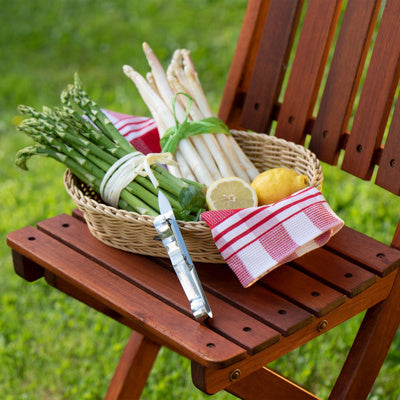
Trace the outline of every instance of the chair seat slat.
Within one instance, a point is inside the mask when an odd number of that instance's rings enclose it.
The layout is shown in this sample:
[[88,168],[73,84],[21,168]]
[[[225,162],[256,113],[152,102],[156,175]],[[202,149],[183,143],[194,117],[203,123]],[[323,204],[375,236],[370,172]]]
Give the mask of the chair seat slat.
[[[232,342],[181,313],[145,291],[133,285],[116,274],[104,268],[100,268],[97,263],[41,231],[29,226],[8,234],[8,242],[11,247],[23,255],[37,262],[52,274],[60,277],[87,294],[109,306],[126,318],[139,330],[143,330],[150,337],[157,337],[165,345],[172,348],[189,357],[209,366],[225,366],[246,357],[246,351]],[[213,346],[206,345],[213,342]]]
[[371,59],[363,87],[349,138],[346,146],[342,169],[363,179],[370,179],[375,165],[377,152],[380,147],[398,82],[400,71],[400,26],[399,22],[400,12],[400,1],[387,1],[383,14],[382,19],[373,50]]
[[400,266],[400,250],[389,246],[349,227],[344,226],[338,233],[331,238],[325,246],[341,256],[359,264],[364,268],[380,276],[386,276]]
[[340,13],[342,0],[328,1],[310,0],[307,9],[290,75],[283,102],[280,109],[276,131],[276,136],[298,143],[303,143],[305,139],[305,127],[312,114],[333,36]]
[[308,253],[294,261],[295,265],[308,274],[310,274],[328,285],[345,294],[349,297],[354,297],[375,283],[377,279],[376,275],[349,261],[329,251],[324,248],[320,248]]
[[381,0],[369,0],[361,2],[356,0],[349,2],[345,11],[329,72],[316,119],[313,125],[310,146],[310,150],[317,154],[319,159],[331,164],[336,164],[341,148],[341,137],[346,131],[352,108],[372,35],[380,8]]
[[199,263],[197,271],[201,281],[206,288],[226,300],[237,308],[257,317],[261,321],[266,323],[286,336],[290,335],[309,324],[314,320],[313,315],[265,288],[257,284],[247,288],[243,288],[236,277],[229,269],[226,265],[219,265],[205,264]]
[[[67,244],[75,250],[89,258],[95,260],[98,264],[112,271],[126,280],[152,294],[157,298],[177,309],[192,319],[191,310],[187,299],[174,272],[163,267],[154,262],[142,257],[107,246],[91,235],[85,223],[64,214],[44,221],[39,224],[40,229],[60,241]],[[209,325],[217,332],[228,338],[247,350],[251,354],[263,349],[279,340],[279,333],[261,323],[248,315],[237,310],[211,294],[206,294],[215,316]],[[150,278],[155,276],[159,278],[155,280]]]
[[282,265],[271,272],[261,279],[262,283],[292,301],[296,304],[319,317],[323,316],[344,303],[347,300],[345,295],[331,288],[319,281],[287,265]]

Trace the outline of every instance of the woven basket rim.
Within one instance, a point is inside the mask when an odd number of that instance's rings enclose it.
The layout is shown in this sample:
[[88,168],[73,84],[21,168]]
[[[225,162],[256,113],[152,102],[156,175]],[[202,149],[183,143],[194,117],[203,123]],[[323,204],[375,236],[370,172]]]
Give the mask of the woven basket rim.
[[[117,219],[132,218],[152,222],[155,217],[121,209],[102,203],[100,203],[90,197],[85,195],[77,186],[73,187],[72,179],[76,178],[68,168],[67,168],[64,174],[64,183],[67,191],[71,197],[83,206],[88,206],[99,211],[114,215]],[[236,129],[230,129],[232,133],[237,135],[244,134],[247,136],[259,139],[261,138],[266,140],[266,142],[270,141],[296,151],[297,153],[299,151],[308,157],[312,158],[319,164],[318,160],[315,154],[303,146],[290,141],[263,133],[259,133],[235,130]],[[182,223],[189,225],[198,226],[198,223],[208,228],[208,225],[203,221],[182,221],[178,220],[178,223]],[[310,182],[310,186],[314,186],[315,182],[320,174],[322,175],[322,169],[320,173],[316,175],[313,182]]]
[[[89,196],[84,191],[89,188],[85,185],[82,189],[79,179],[67,168],[64,174],[64,187],[77,206],[82,212],[92,234],[107,245],[135,253],[147,255],[157,254],[161,256],[168,257],[161,242],[154,242],[155,231],[153,222],[155,217],[121,209],[108,205]],[[309,174],[310,185],[321,189],[323,178],[322,168],[314,153],[302,146],[284,139],[260,133],[232,130],[231,131],[237,141],[242,142],[242,148],[260,166],[276,164],[277,159],[282,160],[282,167],[290,165]],[[177,221],[193,261],[217,263],[224,262],[212,238],[210,227],[203,221],[183,221]],[[135,243],[130,242],[128,236],[132,239]],[[100,196],[92,194],[100,200]],[[133,240],[133,232],[136,232]],[[141,240],[141,244],[136,243]]]

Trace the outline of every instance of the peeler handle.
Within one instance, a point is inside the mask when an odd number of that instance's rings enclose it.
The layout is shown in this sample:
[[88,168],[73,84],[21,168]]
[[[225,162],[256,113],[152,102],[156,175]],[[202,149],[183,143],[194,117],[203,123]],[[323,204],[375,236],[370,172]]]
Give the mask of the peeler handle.
[[211,311],[195,269],[190,260],[189,264],[184,254],[187,250],[181,248],[168,219],[163,215],[159,215],[154,220],[154,224],[157,232],[167,252],[181,285],[190,304],[192,312],[197,321],[201,322],[212,315]]

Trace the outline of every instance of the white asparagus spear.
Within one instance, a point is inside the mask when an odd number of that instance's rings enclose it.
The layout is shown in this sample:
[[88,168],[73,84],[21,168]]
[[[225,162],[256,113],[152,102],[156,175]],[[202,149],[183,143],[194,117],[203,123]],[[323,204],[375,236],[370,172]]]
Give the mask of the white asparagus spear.
[[[170,110],[160,97],[152,90],[145,78],[131,67],[124,64],[123,69],[124,73],[133,81],[142,97],[156,121],[160,121],[164,126],[171,127],[175,125],[175,120]],[[194,173],[198,181],[208,186],[213,182],[213,179],[202,161],[193,145],[186,138],[179,141],[179,146],[185,159],[189,162]],[[160,131],[159,129],[160,136],[164,135],[166,131]]]
[[[203,134],[191,137],[192,140],[208,167],[214,180],[220,179],[220,178],[234,175],[232,170],[227,170],[225,166],[228,163],[220,156],[215,157],[217,152],[221,153],[218,143],[212,134]],[[185,93],[185,89],[180,86],[178,81],[173,76],[168,77],[168,81],[170,86],[175,93],[181,92]],[[193,102],[189,110],[189,114],[192,120],[200,120],[202,117],[200,112],[196,105]],[[181,100],[183,106],[186,110],[189,105],[189,99],[185,96],[177,96]]]
[[[217,164],[222,166],[221,171],[222,177],[237,176],[250,183],[251,179],[242,164],[242,162],[237,156],[237,154],[230,138],[237,144],[233,137],[222,133],[210,135],[215,143],[211,143],[211,137],[209,146],[211,148],[216,148],[220,151],[213,151],[214,158],[218,158]],[[174,70],[176,74],[181,76],[181,80],[177,83],[181,85],[184,80],[188,86],[185,89],[192,94],[197,106],[199,107],[201,118],[215,117],[215,115],[212,111],[202,89],[190,58],[189,57],[190,63],[188,61],[188,53],[182,50],[181,55],[186,57],[186,62],[180,73],[177,66],[176,66]]]
[[[161,97],[170,109],[170,110],[175,112],[176,117],[179,123],[185,122],[185,111],[179,102],[175,102],[174,110],[173,109],[172,105],[175,93],[171,88],[164,70],[159,60],[154,52],[148,44],[149,43],[143,42],[143,49],[149,64],[157,88]],[[203,163],[203,168],[208,171],[211,177],[215,180],[221,177],[209,150],[203,140],[200,136],[193,136],[187,139],[196,149]],[[190,160],[187,160],[190,166]]]
[[196,180],[190,168],[181,152],[178,147],[175,153],[175,158],[179,165],[181,173],[183,177],[191,180],[196,181]]
[[[223,150],[218,142],[215,134],[204,134],[201,135],[204,140],[218,167],[221,177],[225,177],[238,176],[247,181],[249,181],[247,174],[243,173],[242,169],[238,169],[239,175],[231,167],[230,163]],[[182,86],[182,82],[178,80],[172,69],[168,77],[167,77],[169,81],[171,86],[177,91],[188,92],[187,88]],[[193,120],[199,120],[205,118],[203,114],[200,110],[195,102],[195,98],[191,106],[190,113]],[[188,102],[188,100],[185,96],[183,100],[184,101]]]
[[157,93],[160,97],[160,92],[159,94],[152,72],[147,72],[146,75],[147,82],[148,82],[150,86],[156,94]]
[[[139,92],[147,105],[151,114],[156,122],[157,127],[160,138],[165,132],[168,128],[167,124],[172,122],[160,117],[160,113],[156,112],[155,108],[157,104],[156,103],[151,100],[156,98],[155,94],[158,95],[157,90],[154,84],[154,78],[150,72],[146,74],[147,81],[154,94],[150,92],[152,91],[147,90],[139,83],[142,78],[142,76],[136,72],[133,68],[126,64],[123,68],[125,74],[134,81],[135,79],[137,83],[136,86],[141,88]],[[180,170],[179,165],[168,165],[168,169],[170,173],[178,178],[182,178],[182,174]],[[169,115],[165,115],[166,119]],[[160,102],[158,105],[162,106]]]
[[169,109],[156,93],[150,86],[143,76],[136,71],[130,66],[124,64],[123,71],[127,77],[131,79],[137,88],[143,100],[146,104],[158,125],[159,121],[162,129],[159,128],[159,134],[161,138],[164,135],[165,131],[164,129],[174,125],[175,123],[173,116]]
[[[240,176],[246,174],[249,178],[245,179],[251,181],[260,173],[248,158],[232,136],[228,136],[223,134],[217,134],[217,138],[220,143],[225,143],[224,150],[229,152],[229,149],[234,149],[233,154],[230,154],[231,165],[235,172]],[[197,104],[205,117],[215,116],[207,100],[201,85],[192,60],[191,59],[189,51],[183,49],[181,54],[182,54],[184,65],[184,71],[187,78]],[[228,144],[229,141],[230,147]]]

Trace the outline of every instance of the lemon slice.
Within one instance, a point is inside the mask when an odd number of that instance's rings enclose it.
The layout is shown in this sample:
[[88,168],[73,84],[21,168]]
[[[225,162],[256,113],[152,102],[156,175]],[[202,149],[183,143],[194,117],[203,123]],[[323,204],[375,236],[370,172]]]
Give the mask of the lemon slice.
[[215,181],[208,187],[206,195],[206,201],[209,210],[236,209],[257,206],[258,202],[256,191],[251,186],[251,185],[242,179],[237,177],[229,177],[227,178],[222,178]]

